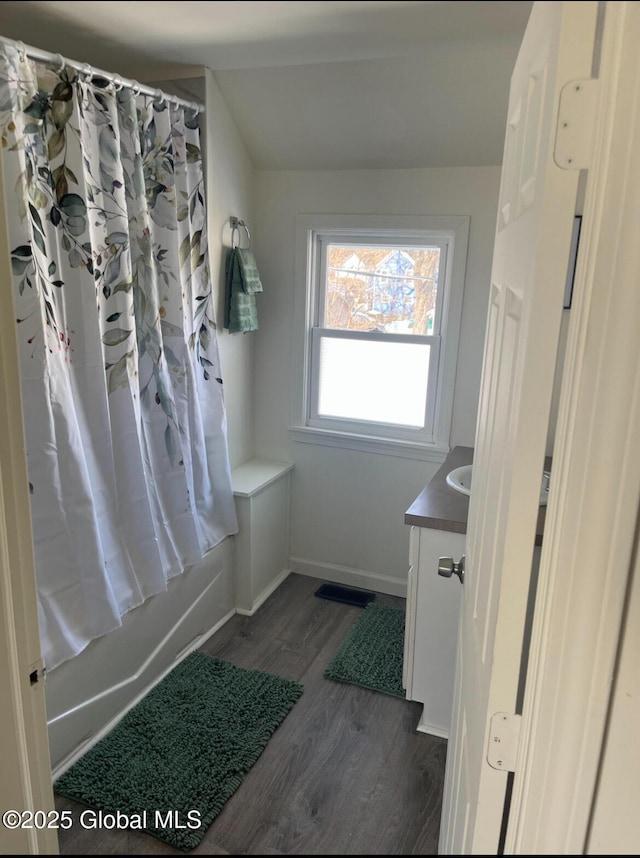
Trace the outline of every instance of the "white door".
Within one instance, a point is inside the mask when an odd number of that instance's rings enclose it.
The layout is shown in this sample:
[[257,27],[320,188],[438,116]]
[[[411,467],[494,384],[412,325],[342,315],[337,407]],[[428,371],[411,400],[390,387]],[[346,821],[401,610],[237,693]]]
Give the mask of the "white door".
[[[564,156],[562,167],[555,163],[554,152],[561,89],[570,82],[591,77],[597,9],[596,2],[535,2],[512,77],[507,124],[474,459],[473,490],[470,503],[463,602],[459,634],[453,721],[448,751],[439,854],[494,854],[498,851],[508,774],[508,760],[497,754],[490,765],[487,759],[491,718],[496,713],[515,713],[521,666],[522,644],[556,357],[579,175]],[[460,586],[453,577],[450,586]]]

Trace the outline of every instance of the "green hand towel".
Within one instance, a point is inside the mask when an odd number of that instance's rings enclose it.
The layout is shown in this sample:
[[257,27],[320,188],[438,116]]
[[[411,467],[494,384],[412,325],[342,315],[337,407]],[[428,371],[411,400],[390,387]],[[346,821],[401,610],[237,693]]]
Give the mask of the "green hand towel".
[[254,264],[255,276],[251,277],[252,289],[256,278],[261,290],[247,291],[245,287],[240,256],[241,251],[237,247],[228,252],[225,266],[226,276],[225,325],[230,333],[239,332],[248,332],[258,329],[257,309],[255,300],[254,291],[261,291],[262,287]]
[[243,288],[246,293],[251,294],[264,291],[253,254],[250,250],[237,248],[236,251],[239,260],[240,268],[240,273],[242,278]]

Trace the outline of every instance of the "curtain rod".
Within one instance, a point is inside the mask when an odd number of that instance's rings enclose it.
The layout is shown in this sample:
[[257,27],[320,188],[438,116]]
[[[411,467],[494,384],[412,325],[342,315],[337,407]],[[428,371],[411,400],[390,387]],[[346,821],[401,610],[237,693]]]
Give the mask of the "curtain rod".
[[178,96],[167,93],[160,89],[145,86],[134,80],[123,78],[119,76],[94,67],[87,63],[83,64],[66,58],[59,54],[46,51],[32,46],[26,45],[22,42],[0,36],[0,43],[10,45],[16,48],[19,52],[29,56],[33,59],[40,60],[52,65],[71,67],[90,78],[101,77],[113,83],[118,87],[124,87],[132,89],[136,92],[150,95],[159,100],[167,100],[199,112],[205,112],[205,107],[201,103],[189,101]]

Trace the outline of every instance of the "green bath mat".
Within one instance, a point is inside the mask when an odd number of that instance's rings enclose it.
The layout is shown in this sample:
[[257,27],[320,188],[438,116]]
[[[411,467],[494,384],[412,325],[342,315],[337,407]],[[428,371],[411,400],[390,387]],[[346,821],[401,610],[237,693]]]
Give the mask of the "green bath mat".
[[364,610],[337,651],[324,673],[326,678],[359,685],[401,698],[406,697],[402,682],[404,641],[405,614],[403,610],[370,603]]
[[108,814],[122,814],[117,819],[133,828],[143,829],[166,843],[183,850],[192,849],[200,843],[208,827],[240,784],[267,744],[270,737],[304,691],[300,684],[256,670],[240,669],[227,662],[196,652],[191,654],[146,695],[105,738],[100,741],[55,782],[54,788],[57,793]]

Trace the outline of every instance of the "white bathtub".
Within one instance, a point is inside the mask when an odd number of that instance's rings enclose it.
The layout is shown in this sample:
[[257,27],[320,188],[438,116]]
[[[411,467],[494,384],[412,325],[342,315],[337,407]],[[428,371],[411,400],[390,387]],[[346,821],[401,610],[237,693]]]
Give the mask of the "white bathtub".
[[53,777],[57,777],[96,741],[167,672],[175,665],[175,661],[200,645],[235,613],[232,571],[232,541],[228,538],[207,554],[201,562],[170,581],[167,591],[150,598],[140,606],[124,616],[122,627],[94,641],[79,655],[50,672],[46,680],[47,715]]

